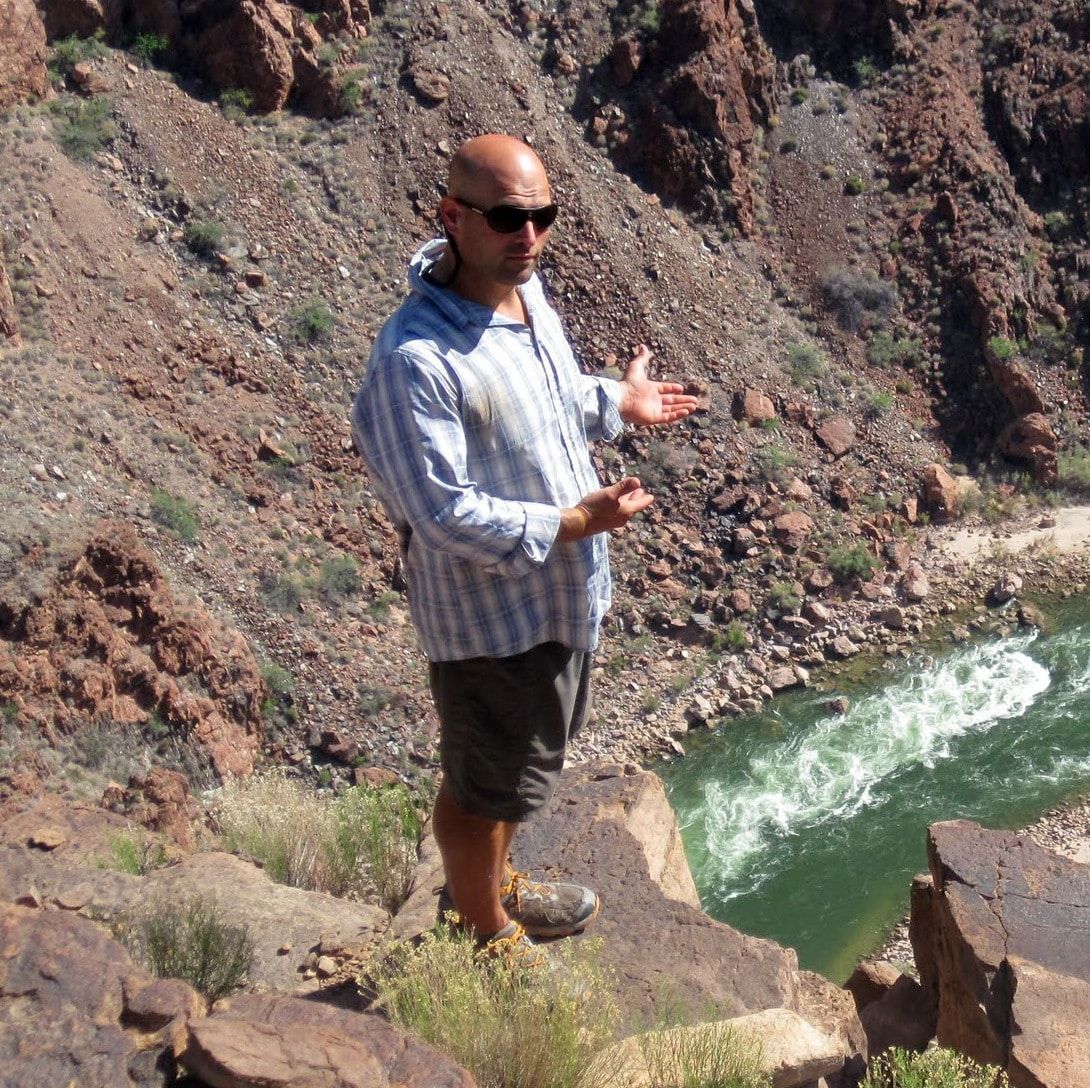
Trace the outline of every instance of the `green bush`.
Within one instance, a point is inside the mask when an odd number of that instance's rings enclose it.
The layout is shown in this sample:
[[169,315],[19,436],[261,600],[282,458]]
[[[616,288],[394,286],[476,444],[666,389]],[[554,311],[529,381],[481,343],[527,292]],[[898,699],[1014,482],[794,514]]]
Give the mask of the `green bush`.
[[1070,230],[1071,224],[1069,216],[1062,211],[1056,210],[1045,214],[1044,219],[1044,226],[1051,240],[1058,241],[1066,237]]
[[47,64],[53,82],[58,83],[69,76],[76,64],[103,56],[107,51],[105,43],[105,32],[100,29],[91,36],[84,38],[74,34],[54,42],[51,55]]
[[60,147],[70,158],[81,161],[87,160],[110,144],[118,133],[111,116],[112,104],[107,97],[97,97],[86,100],[63,96],[51,103],[50,108],[54,118],[54,131]]
[[994,336],[988,340],[987,345],[988,349],[995,357],[998,361],[1008,361],[1018,354],[1018,344],[1004,337]]
[[865,326],[876,326],[884,322],[897,304],[897,288],[890,282],[871,275],[861,276],[843,269],[830,271],[823,279],[821,285],[827,303],[833,311],[841,327],[854,332]]
[[884,368],[894,365],[898,365],[908,368],[913,368],[921,361],[923,353],[922,346],[918,340],[905,337],[898,338],[885,331],[876,331],[870,338],[867,345],[867,359],[873,365]]
[[185,499],[162,490],[157,490],[153,493],[151,505],[151,516],[153,521],[167,529],[183,542],[192,543],[197,541],[199,533],[199,523],[194,507]]
[[864,178],[854,175],[847,178],[844,187],[845,194],[854,196],[862,194],[866,188]]
[[142,840],[130,834],[121,833],[110,839],[109,846],[112,860],[106,867],[135,876],[143,876],[167,864],[167,854],[162,844]]
[[790,451],[775,443],[771,443],[755,452],[754,459],[757,464],[758,475],[766,482],[773,482],[781,480],[785,474],[787,469],[793,466],[797,459]]
[[359,786],[345,791],[332,803],[333,840],[328,854],[332,886],[353,889],[362,884],[380,904],[392,913],[406,900],[417,861],[421,820],[407,789],[399,784],[380,789]]
[[893,395],[885,391],[872,391],[866,398],[864,406],[864,416],[868,421],[873,421],[884,415],[892,408],[894,401]]
[[1057,469],[1057,482],[1060,487],[1076,492],[1090,493],[1090,449],[1082,448],[1068,453],[1059,455]]
[[853,577],[857,577],[865,581],[869,580],[878,568],[878,560],[862,543],[851,546],[841,546],[830,551],[825,562],[829,570],[838,581],[843,582]]
[[311,595],[311,585],[302,575],[290,572],[281,575],[269,576],[261,578],[261,594],[269,606],[280,612],[295,612],[300,604]]
[[950,1049],[937,1048],[919,1053],[893,1048],[872,1063],[859,1088],[1009,1088],[1009,1081],[1005,1074],[995,1066],[982,1066]]
[[248,927],[232,925],[223,920],[221,910],[213,900],[195,897],[185,901],[160,902],[149,907],[142,913],[122,919],[117,933],[130,952],[160,978],[177,978],[186,981],[212,1002],[229,994],[243,982],[252,964],[254,948]]
[[797,87],[791,93],[790,99],[793,105],[800,105],[809,100],[811,92],[808,87]]
[[442,1051],[471,1072],[480,1088],[591,1088],[612,1079],[611,1070],[595,1069],[593,1058],[610,1040],[617,1012],[609,984],[598,965],[596,944],[591,941],[550,946],[549,954],[562,962],[563,970],[517,970],[498,956],[481,955],[471,936],[445,926],[424,935],[416,945],[398,944],[362,982],[376,991],[378,1005],[393,1023]]
[[866,87],[876,82],[882,72],[874,60],[868,56],[864,56],[855,61],[852,67],[854,79],[857,86]]
[[296,341],[312,344],[328,341],[332,338],[335,323],[335,319],[328,305],[323,299],[313,298],[294,311],[291,316],[293,337]]
[[787,349],[787,354],[792,382],[798,386],[804,386],[812,379],[820,376],[824,371],[826,366],[824,353],[817,347],[811,344],[790,344]]
[[344,76],[339,85],[339,97],[338,101],[340,112],[344,114],[357,113],[365,98],[365,85],[359,71],[354,71]]
[[786,581],[781,581],[773,584],[769,592],[769,600],[775,608],[781,611],[789,611],[798,607],[801,603],[801,598],[794,584]]
[[322,561],[320,565],[317,580],[318,589],[327,603],[333,604],[345,597],[351,596],[359,592],[361,585],[357,563],[351,556],[343,555]]
[[252,110],[254,103],[253,95],[249,90],[242,88],[234,88],[223,91],[219,97],[219,105],[225,116],[233,120],[237,120]]
[[714,652],[737,651],[744,649],[749,645],[749,637],[743,624],[737,621],[731,621],[724,629],[714,632],[711,639],[710,646]]
[[224,228],[221,224],[213,220],[198,220],[186,224],[183,235],[186,246],[193,253],[205,258],[211,258],[217,253],[224,239]]
[[652,1084],[682,1088],[772,1088],[772,1079],[762,1070],[761,1049],[757,1041],[725,1023],[708,1023],[659,1031],[648,1032],[637,1037],[641,1062]]
[[149,67],[154,64],[159,57],[169,49],[170,45],[169,39],[162,35],[154,33],[141,33],[136,36],[132,46],[132,52],[140,60],[142,64]]

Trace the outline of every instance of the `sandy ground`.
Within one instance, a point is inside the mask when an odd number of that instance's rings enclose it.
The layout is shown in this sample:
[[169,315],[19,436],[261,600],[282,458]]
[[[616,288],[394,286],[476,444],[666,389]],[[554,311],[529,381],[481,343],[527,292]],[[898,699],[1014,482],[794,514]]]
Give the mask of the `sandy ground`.
[[970,565],[982,558],[1006,554],[1013,555],[1023,551],[1048,551],[1071,554],[1090,547],[1090,506],[1074,506],[1052,511],[1036,519],[1036,524],[1031,527],[1014,530],[1000,527],[980,526],[957,529],[938,537],[937,546],[941,553],[954,561],[963,561]]

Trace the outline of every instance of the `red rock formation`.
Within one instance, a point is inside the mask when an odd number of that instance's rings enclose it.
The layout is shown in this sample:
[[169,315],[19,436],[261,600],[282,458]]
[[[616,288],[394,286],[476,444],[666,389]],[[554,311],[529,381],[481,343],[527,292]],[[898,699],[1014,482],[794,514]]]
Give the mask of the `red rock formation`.
[[[46,68],[46,34],[41,18],[32,0],[0,0],[0,96],[0,110],[29,98],[39,98],[45,95],[49,86]],[[0,332],[3,319],[3,298],[0,292]],[[0,270],[0,290],[3,285],[3,274]]]
[[19,321],[5,267],[0,261],[0,337],[13,342],[14,346],[20,342]]
[[751,171],[755,125],[766,119],[771,110],[776,63],[759,32],[752,6],[739,0],[667,0],[661,5],[662,29],[653,51],[642,61],[639,50],[619,45],[615,54],[615,68],[622,84],[631,82],[643,112],[633,137],[624,144],[623,157],[634,167],[646,173],[654,190],[664,198],[711,216],[728,215],[747,233],[752,232],[753,194]]
[[1003,430],[997,442],[998,449],[1004,456],[1028,463],[1035,480],[1046,487],[1056,482],[1057,473],[1057,438],[1046,417],[1037,411],[1016,419]]
[[155,713],[218,774],[248,775],[262,730],[260,708],[265,689],[255,660],[243,636],[221,625],[199,604],[185,604],[175,596],[152,556],[126,524],[107,523],[76,562],[62,572],[48,593],[28,604],[0,599],[0,698],[14,702],[25,724],[36,723],[53,744],[88,722],[144,723]]
[[936,463],[928,466],[924,469],[922,480],[923,503],[928,513],[940,517],[952,517],[956,515],[959,504],[959,493],[956,481],[942,465]]

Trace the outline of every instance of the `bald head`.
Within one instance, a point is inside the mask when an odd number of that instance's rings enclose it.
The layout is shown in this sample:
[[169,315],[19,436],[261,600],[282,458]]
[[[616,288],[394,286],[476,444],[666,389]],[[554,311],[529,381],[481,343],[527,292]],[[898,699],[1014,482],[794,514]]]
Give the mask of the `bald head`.
[[517,192],[524,190],[548,190],[548,182],[544,167],[536,153],[522,141],[504,134],[487,134],[467,140],[455,153],[450,163],[448,177],[448,195],[490,204],[496,191]]

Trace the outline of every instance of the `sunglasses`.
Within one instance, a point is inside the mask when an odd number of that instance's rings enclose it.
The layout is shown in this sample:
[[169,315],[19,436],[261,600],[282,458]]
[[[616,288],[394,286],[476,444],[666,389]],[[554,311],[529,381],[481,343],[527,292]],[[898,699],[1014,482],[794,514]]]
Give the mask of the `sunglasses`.
[[503,204],[484,210],[460,198],[452,197],[455,202],[481,215],[490,229],[500,234],[510,234],[521,230],[529,220],[539,233],[548,229],[556,219],[559,209],[556,203],[537,208],[526,208]]

